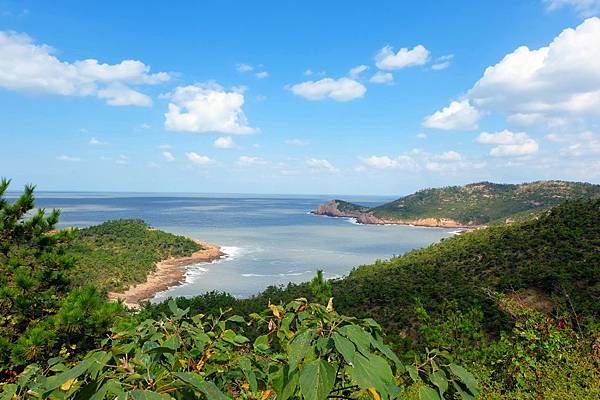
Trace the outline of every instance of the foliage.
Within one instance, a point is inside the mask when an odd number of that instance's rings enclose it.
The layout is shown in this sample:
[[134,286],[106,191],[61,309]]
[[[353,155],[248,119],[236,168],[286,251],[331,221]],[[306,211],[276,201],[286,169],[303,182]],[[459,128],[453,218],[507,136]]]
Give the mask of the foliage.
[[425,189],[374,208],[369,208],[338,200],[338,209],[342,212],[357,213],[368,213],[383,219],[400,220],[408,221],[425,218],[444,218],[453,220],[465,225],[476,225],[522,221],[538,216],[553,206],[570,199],[587,199],[600,197],[600,186],[587,183],[558,181],[539,181],[515,185],[482,182],[461,186],[454,186],[432,189]]
[[10,378],[22,366],[57,354],[64,348],[84,350],[103,334],[114,321],[114,316],[123,311],[119,304],[106,304],[101,295],[94,287],[87,287],[70,293],[70,282],[66,273],[74,267],[74,257],[65,251],[65,245],[73,236],[71,231],[53,232],[54,226],[58,222],[59,210],[54,210],[47,215],[43,208],[34,212],[34,186],[26,186],[24,193],[11,204],[4,196],[9,184],[8,179],[0,182],[0,339],[0,379]]
[[[380,326],[373,319],[359,320],[339,315],[331,308],[297,299],[284,306],[272,305],[261,313],[250,315],[248,320],[238,315],[228,316],[225,312],[215,316],[189,315],[189,310],[180,310],[172,300],[169,305],[172,314],[164,320],[147,320],[134,328],[112,334],[101,350],[91,352],[75,366],[68,367],[57,359],[51,360],[47,369],[32,364],[17,382],[4,387],[4,395],[17,399],[26,398],[68,399],[87,398],[98,400],[106,398],[177,399],[197,398],[224,399],[231,397],[251,399],[267,399],[274,391],[278,399],[301,398],[311,400],[334,398],[346,399],[369,396],[378,399],[395,398],[399,393],[398,383],[411,379],[422,382],[421,375],[429,385],[422,386],[421,391],[470,397],[477,395],[479,388],[473,376],[463,368],[454,364],[437,363],[434,355],[428,356],[426,364],[406,368],[384,343]],[[243,333],[246,326],[253,326],[261,333],[252,340]],[[425,399],[440,397],[421,397]]]
[[141,220],[114,220],[98,225],[76,231],[74,239],[68,244],[67,251],[77,257],[76,267],[72,269],[70,276],[75,286],[79,286],[86,282],[92,282],[96,287],[116,291],[122,290],[131,284],[145,281],[148,274],[153,271],[157,262],[172,257],[179,257],[190,256],[193,252],[201,250],[202,246],[190,239],[153,229]]

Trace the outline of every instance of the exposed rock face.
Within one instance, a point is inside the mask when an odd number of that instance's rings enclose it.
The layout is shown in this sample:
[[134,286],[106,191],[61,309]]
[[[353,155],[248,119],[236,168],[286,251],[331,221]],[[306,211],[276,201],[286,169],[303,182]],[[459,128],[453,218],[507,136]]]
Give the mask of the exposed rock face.
[[339,208],[339,203],[334,200],[326,204],[320,204],[317,208],[313,213],[317,215],[322,215],[334,217],[348,217],[357,218],[363,215],[361,212],[355,211],[341,211]]

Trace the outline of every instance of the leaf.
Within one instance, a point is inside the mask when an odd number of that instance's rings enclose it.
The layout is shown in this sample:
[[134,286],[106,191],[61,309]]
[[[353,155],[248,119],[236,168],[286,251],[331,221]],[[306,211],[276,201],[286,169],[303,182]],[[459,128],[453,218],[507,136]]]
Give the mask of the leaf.
[[73,378],[66,381],[62,384],[60,385],[60,389],[63,391],[68,391],[73,385],[77,380],[76,378]]
[[250,359],[246,357],[241,357],[238,359],[238,363],[248,382],[250,386],[251,391],[253,392],[257,391],[258,387],[255,373],[252,369],[252,367]]
[[356,353],[356,349],[353,343],[348,339],[342,336],[335,331],[332,336],[337,351],[342,354],[344,359],[348,364],[352,364],[354,357]]
[[355,344],[357,348],[363,355],[368,356],[371,340],[370,335],[360,327],[356,325],[345,325],[337,331],[350,340]]
[[477,396],[479,392],[480,388],[478,383],[474,376],[464,368],[458,365],[454,364],[449,364],[449,367],[453,374],[460,378],[460,379],[466,386],[473,396]]
[[419,388],[419,399],[422,400],[440,400],[440,397],[437,391],[427,386],[423,386]]
[[269,304],[268,306],[271,310],[274,316],[278,318],[279,319],[281,319],[281,315],[279,310],[277,306],[273,304]]
[[382,338],[376,339],[372,338],[371,341],[375,348],[376,348],[395,364],[397,369],[400,371],[404,371],[405,368],[403,364],[397,356],[388,346],[384,344]]
[[330,297],[326,309],[330,313],[334,311],[333,301],[333,297]]
[[268,335],[262,335],[258,337],[257,337],[253,345],[254,349],[257,351],[265,352],[268,351],[269,347],[269,340]]
[[291,371],[288,365],[284,365],[283,367],[270,376],[270,382],[275,391],[277,395],[277,400],[286,400],[294,395],[296,391],[298,384],[298,377],[299,375],[298,370]]
[[370,387],[369,389],[368,387],[368,392],[370,393],[374,400],[381,400],[381,397],[377,391],[374,387]]
[[314,333],[312,330],[306,330],[295,336],[291,341],[288,346],[288,361],[291,370],[295,369],[305,356],[309,349]]
[[448,387],[448,380],[446,375],[444,371],[443,370],[439,370],[432,373],[429,377],[430,380],[438,389],[441,397],[447,391]]
[[408,366],[407,365],[406,369],[409,374],[409,375],[414,382],[418,382],[420,380],[419,377],[418,371],[416,367],[412,365]]
[[357,353],[355,354],[353,366],[346,369],[353,381],[362,389],[367,390],[371,387],[375,387],[383,399],[387,399],[389,394],[389,390],[394,384],[394,379],[389,366],[384,359],[376,355],[371,354],[369,358]]
[[246,322],[242,316],[238,315],[234,315],[228,318],[227,317],[227,321],[235,322],[236,323],[240,323],[242,324]]
[[180,379],[186,383],[189,384],[203,392],[209,400],[230,400],[230,398],[223,393],[213,382],[208,381],[204,381],[199,375],[189,372],[177,372],[175,375]]
[[336,371],[334,367],[321,358],[319,358],[304,366],[304,367],[300,372],[299,381],[302,394],[306,400],[325,400],[332,390],[335,383]]
[[129,399],[129,395],[133,400],[170,400],[173,398],[168,395],[150,391],[144,390],[134,390],[127,393]]
[[84,373],[89,367],[92,361],[89,357],[80,362],[72,368],[65,371],[57,375],[49,377],[46,382],[45,391],[50,392],[60,387],[61,385],[70,380],[78,377]]

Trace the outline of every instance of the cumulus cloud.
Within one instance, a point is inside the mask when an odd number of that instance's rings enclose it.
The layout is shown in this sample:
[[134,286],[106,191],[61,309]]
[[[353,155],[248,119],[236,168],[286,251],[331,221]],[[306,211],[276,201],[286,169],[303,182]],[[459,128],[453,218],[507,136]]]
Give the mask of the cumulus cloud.
[[378,71],[368,80],[372,83],[382,84],[389,83],[393,82],[394,78],[392,74],[393,73],[388,72]]
[[544,0],[547,6],[547,9],[551,11],[565,7],[572,7],[579,14],[583,16],[591,16],[600,13],[600,0]]
[[268,161],[260,157],[244,156],[240,156],[237,162],[238,165],[243,166],[253,166],[264,165],[268,164]]
[[546,139],[553,142],[562,143],[564,147],[561,149],[561,154],[569,156],[577,157],[597,155],[600,155],[600,136],[590,131],[585,131],[575,134],[563,134],[559,135],[555,134],[550,134],[546,136]]
[[423,45],[416,45],[411,51],[407,48],[402,48],[395,54],[391,46],[386,46],[379,51],[375,58],[377,67],[383,70],[392,70],[421,65],[425,64],[429,61],[430,53]]
[[352,78],[354,79],[358,78],[361,74],[367,70],[368,70],[369,67],[365,65],[358,65],[350,70],[348,75]]
[[76,61],[72,63],[60,60],[55,56],[53,47],[42,44],[37,44],[26,34],[0,31],[0,87],[16,91],[67,96],[96,96],[105,100],[108,104],[117,106],[128,105],[148,106],[153,103],[149,97],[131,88],[130,85],[153,85],[171,80],[170,74],[164,72],[150,73],[150,67],[137,60],[124,60],[117,64],[104,64],[94,59]]
[[195,152],[187,152],[186,155],[187,159],[191,162],[196,165],[203,166],[211,164],[213,164],[215,161],[209,157],[204,155],[199,154]]
[[338,168],[334,166],[331,162],[325,159],[321,159],[311,158],[306,161],[306,165],[310,168],[314,170],[326,170],[330,172],[337,172]]
[[305,98],[312,101],[319,101],[328,98],[337,101],[343,102],[352,100],[363,97],[367,89],[364,85],[357,81],[346,77],[343,77],[338,79],[326,78],[316,81],[308,81],[293,85],[291,89],[294,94]]
[[431,115],[426,117],[423,122],[423,126],[430,128],[449,130],[473,130],[478,128],[478,123],[481,118],[481,112],[471,105],[468,99],[451,102],[449,106],[445,107],[441,110],[436,112]]
[[538,117],[559,114],[570,116],[600,116],[600,19],[594,17],[586,20],[574,29],[569,28],[564,30],[547,46],[535,50],[523,45],[507,55],[497,64],[486,69],[483,75],[467,95],[480,107],[492,109],[515,115],[534,115]]
[[163,151],[162,154],[164,158],[167,162],[170,162],[175,161],[176,158],[174,156],[170,151]]
[[261,72],[257,72],[255,75],[257,79],[264,79],[268,77],[269,75],[270,74],[266,71],[259,71]]
[[530,155],[538,152],[539,146],[535,140],[529,137],[527,133],[523,132],[514,132],[507,130],[503,130],[503,131],[491,133],[487,132],[482,132],[476,140],[478,143],[495,145],[497,145],[490,150],[490,156],[500,157],[505,156],[521,156]]
[[310,141],[301,139],[295,138],[291,139],[285,140],[285,144],[292,146],[305,146],[309,144],[309,142]]
[[250,127],[242,109],[244,102],[244,94],[240,91],[226,91],[220,86],[214,83],[208,83],[177,87],[174,92],[168,95],[171,101],[168,106],[168,110],[165,114],[165,128],[172,131],[199,133],[216,132],[234,134],[251,134],[258,130]]
[[229,149],[235,147],[235,145],[233,139],[229,136],[225,136],[227,137],[220,137],[215,140],[213,144],[215,148],[225,149]]

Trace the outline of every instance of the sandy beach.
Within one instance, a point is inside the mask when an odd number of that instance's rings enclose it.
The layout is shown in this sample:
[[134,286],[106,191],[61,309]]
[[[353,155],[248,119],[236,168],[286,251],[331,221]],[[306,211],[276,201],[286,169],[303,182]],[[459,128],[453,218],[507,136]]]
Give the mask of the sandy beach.
[[113,292],[109,293],[109,299],[113,300],[122,299],[127,306],[133,308],[138,308],[140,302],[151,299],[157,293],[182,283],[185,279],[186,267],[198,263],[211,262],[220,258],[224,255],[219,246],[209,244],[199,240],[193,240],[204,248],[187,257],[173,257],[157,262],[155,271],[149,274],[146,281],[132,286],[122,293],[117,293]]

